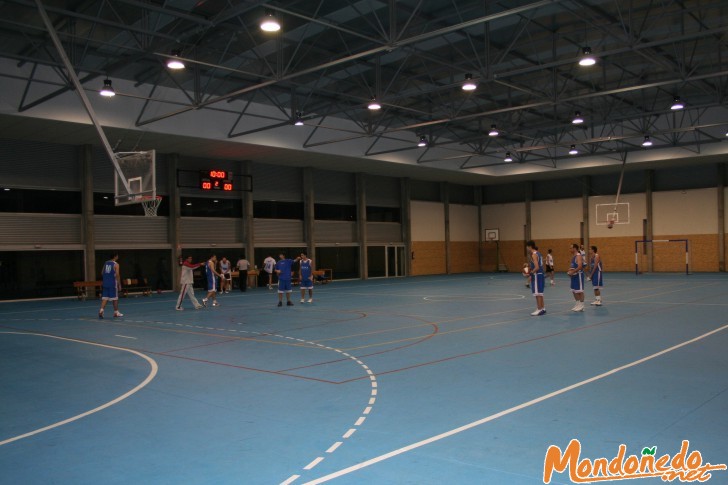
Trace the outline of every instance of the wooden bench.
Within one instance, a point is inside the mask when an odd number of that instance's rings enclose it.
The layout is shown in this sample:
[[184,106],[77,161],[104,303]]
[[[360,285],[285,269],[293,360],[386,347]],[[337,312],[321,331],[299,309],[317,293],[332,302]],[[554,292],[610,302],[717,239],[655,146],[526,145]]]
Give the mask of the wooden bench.
[[333,273],[331,269],[319,269],[312,272],[314,284],[318,283],[321,284],[326,284],[333,280]]
[[72,284],[76,290],[78,299],[81,300],[86,300],[88,296],[87,290],[90,288],[95,288],[95,297],[98,298],[101,296],[102,281],[77,281]]
[[148,283],[146,277],[141,280],[135,279],[122,279],[122,287],[121,296],[127,297],[131,294],[139,293],[145,296],[151,296],[152,290]]

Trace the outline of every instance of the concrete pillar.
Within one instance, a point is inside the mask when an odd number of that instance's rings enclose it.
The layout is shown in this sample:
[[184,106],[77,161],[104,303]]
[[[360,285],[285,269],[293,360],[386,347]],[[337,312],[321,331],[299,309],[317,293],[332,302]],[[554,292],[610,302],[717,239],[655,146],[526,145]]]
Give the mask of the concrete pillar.
[[[532,210],[531,206],[533,195],[533,186],[532,182],[526,182],[525,185],[524,195],[525,201],[525,218],[526,222],[525,227],[524,236],[527,241],[532,239],[532,219],[531,214]],[[525,244],[524,246],[524,252],[525,250]]]
[[[258,264],[255,260],[254,233],[253,191],[242,191],[243,215],[243,227],[246,258],[254,268]],[[242,174],[248,176],[252,176],[252,161],[242,161]]]
[[726,272],[725,255],[725,201],[726,169],[726,164],[717,164],[718,180],[717,187],[718,209],[717,217],[718,227],[718,242],[719,264],[719,271]]
[[582,176],[582,223],[581,234],[584,247],[588,256],[588,249],[590,246],[590,216],[591,210],[589,204],[589,198],[591,191],[591,180],[589,176]]
[[409,276],[411,273],[411,267],[412,263],[411,259],[412,243],[411,236],[412,232],[411,207],[411,180],[408,178],[402,178],[400,183],[401,189],[401,201],[400,205],[401,209],[401,220],[402,240],[404,244],[405,262],[404,266],[405,274],[404,276]]
[[358,235],[360,250],[360,274],[362,279],[368,279],[368,267],[367,244],[367,228],[366,205],[366,175],[362,173],[356,173],[356,180],[357,221],[358,231]]
[[478,240],[478,270],[482,272],[484,263],[483,258],[484,230],[482,218],[482,210],[483,192],[481,186],[474,186],[474,202],[477,208]]
[[93,176],[92,145],[84,145],[80,147],[80,154],[82,169],[82,213],[83,239],[85,247],[85,256],[84,279],[87,281],[97,281],[100,277],[96,270],[95,253],[94,203],[93,196]]
[[440,185],[440,197],[443,204],[444,212],[445,250],[445,266],[446,274],[451,274],[451,268],[450,233],[450,224],[449,201],[449,184],[443,181]]
[[168,239],[171,246],[170,255],[172,279],[172,285],[175,291],[179,291],[180,287],[179,280],[181,271],[178,262],[178,258],[183,256],[182,251],[177,249],[182,243],[180,235],[180,198],[179,189],[177,185],[177,171],[179,163],[179,154],[170,154],[165,157],[167,169],[168,189],[168,195],[167,200],[161,203],[169,203],[168,235]]
[[[645,178],[646,215],[644,227],[644,239],[649,240],[653,240],[653,233],[654,229],[653,224],[653,197],[654,175],[654,170],[647,170]],[[652,244],[643,244],[647,252],[647,266],[646,270],[649,272],[653,272],[653,258],[654,254]]]
[[307,247],[308,256],[312,258],[315,257],[315,195],[313,177],[313,168],[308,167],[303,169],[303,187],[304,209],[304,236]]

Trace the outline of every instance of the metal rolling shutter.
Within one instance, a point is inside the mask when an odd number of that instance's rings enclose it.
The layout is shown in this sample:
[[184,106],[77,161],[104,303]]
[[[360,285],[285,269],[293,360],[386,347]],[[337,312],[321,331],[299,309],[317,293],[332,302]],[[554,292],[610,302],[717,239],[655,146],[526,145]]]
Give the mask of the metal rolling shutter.
[[81,189],[81,179],[78,147],[70,145],[65,145],[17,140],[0,140],[0,173],[2,173],[2,186],[15,188],[64,189]]
[[305,246],[303,234],[303,221],[297,220],[267,219],[254,219],[254,234],[256,245],[262,242],[271,243],[281,243],[301,245]]
[[198,217],[185,217],[180,219],[180,239],[182,244],[202,244],[207,246],[213,244],[217,245],[228,244],[234,245],[241,244],[243,240],[242,219]]
[[316,221],[314,227],[316,242],[330,242],[349,243],[357,241],[357,225],[355,222],[343,221]]
[[303,179],[301,169],[293,167],[279,166],[259,164],[253,164],[252,176],[253,178],[253,196],[254,200],[301,202],[303,201]]
[[401,224],[397,223],[391,223],[369,222],[367,225],[367,242],[402,242],[402,235]]
[[83,243],[82,219],[80,215],[15,213],[0,213],[0,238],[3,246],[22,245],[69,244],[79,244]]
[[103,215],[95,215],[94,220],[94,233],[96,245],[111,245],[144,247],[146,245],[155,244],[155,245],[168,243],[168,217],[160,217],[125,216]]

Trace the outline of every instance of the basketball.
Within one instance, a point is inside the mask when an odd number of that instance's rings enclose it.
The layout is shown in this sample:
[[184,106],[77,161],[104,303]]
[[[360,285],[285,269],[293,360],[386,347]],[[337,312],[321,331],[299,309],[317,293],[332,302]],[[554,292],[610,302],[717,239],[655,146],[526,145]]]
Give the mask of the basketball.
[[528,264],[524,264],[522,271],[523,276],[526,277],[530,276],[530,273]]

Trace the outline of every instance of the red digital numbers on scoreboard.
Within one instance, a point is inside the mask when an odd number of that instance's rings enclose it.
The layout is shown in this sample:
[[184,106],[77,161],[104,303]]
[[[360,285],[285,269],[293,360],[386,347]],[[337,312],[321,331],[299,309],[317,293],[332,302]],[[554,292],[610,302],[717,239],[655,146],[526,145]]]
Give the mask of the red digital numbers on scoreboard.
[[234,191],[233,174],[223,170],[206,170],[200,172],[200,180],[199,187],[203,190],[211,190]]

